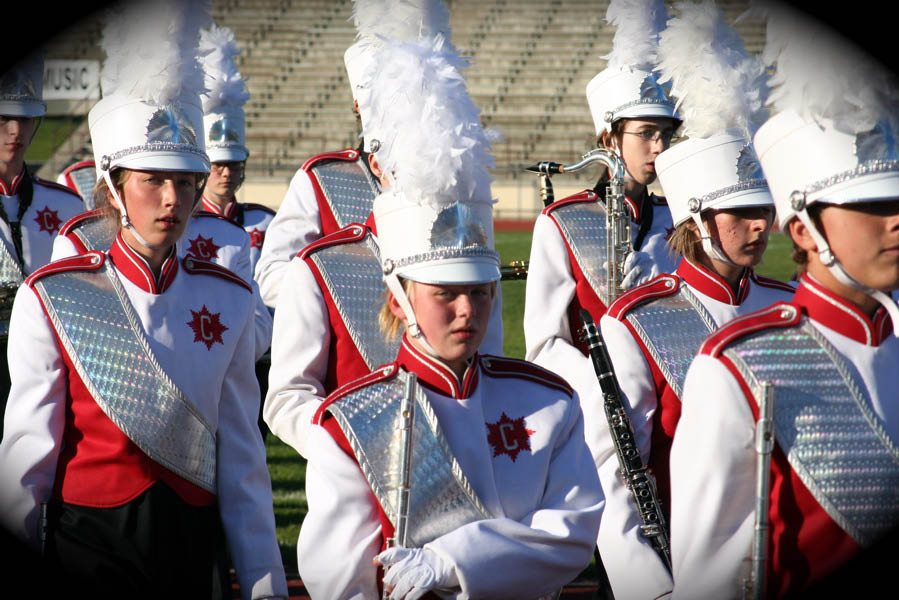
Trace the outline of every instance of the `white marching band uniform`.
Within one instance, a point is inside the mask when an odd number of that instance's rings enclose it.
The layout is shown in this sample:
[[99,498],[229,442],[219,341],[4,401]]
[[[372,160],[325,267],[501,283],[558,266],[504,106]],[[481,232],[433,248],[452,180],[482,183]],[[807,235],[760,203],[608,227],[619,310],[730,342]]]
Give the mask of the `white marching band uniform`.
[[[899,439],[899,412],[896,407],[897,381],[894,373],[899,362],[899,340],[892,333],[892,322],[881,308],[873,320],[845,300],[824,288],[809,276],[804,276],[791,304],[779,304],[737,320],[707,340],[689,369],[684,388],[685,401],[671,452],[672,497],[672,550],[675,569],[675,598],[714,598],[737,597],[741,593],[753,535],[755,503],[755,427],[758,411],[753,393],[726,353],[729,344],[772,330],[786,337],[801,315],[835,351],[858,387],[863,409],[872,415],[885,445],[892,448],[894,460]],[[782,576],[767,592],[779,595],[798,591],[844,563],[861,549],[822,505],[828,495],[815,496],[778,445],[772,461],[769,560]],[[808,368],[806,380],[782,385],[814,393],[812,382],[837,373],[835,366],[826,370]],[[831,450],[838,453],[846,442],[832,441]],[[895,474],[879,473],[882,482],[895,480]],[[808,452],[825,452],[812,446],[806,446]],[[876,517],[877,505],[867,508]],[[863,494],[850,493],[862,502]],[[876,495],[875,485],[868,491]]]
[[[5,477],[22,485],[4,486],[0,496],[4,525],[35,548],[39,545],[38,524],[40,504],[52,497],[84,506],[116,506],[140,494],[162,479],[189,503],[203,505],[217,500],[238,576],[246,587],[244,598],[286,595],[279,552],[274,540],[274,523],[265,451],[256,429],[256,413],[245,399],[259,393],[253,370],[253,300],[249,285],[221,267],[188,258],[169,257],[158,282],[143,259],[119,237],[101,261],[98,253],[85,254],[49,265],[18,291],[10,335],[19,351],[12,355],[11,369],[16,373],[6,423],[7,433],[0,448],[0,461]],[[106,263],[120,280],[149,343],[149,348],[169,378],[185,393],[204,421],[212,425],[217,441],[216,492],[213,496],[158,465],[140,450],[102,413],[72,365],[72,359],[61,344],[33,284],[41,278],[77,269],[96,268],[94,261]],[[73,420],[78,420],[80,433],[71,429]]]
[[[275,332],[272,347],[272,366],[269,373],[269,387],[263,410],[265,420],[272,432],[305,456],[308,432],[314,414],[326,397],[337,388],[364,375],[395,357],[398,342],[386,342],[378,328],[378,310],[383,300],[384,289],[376,242],[369,228],[355,223],[308,246],[289,263],[284,278],[289,284],[283,288],[279,305],[287,308],[275,312]],[[336,257],[336,263],[328,260],[329,254]]]
[[[600,320],[600,326],[622,394],[622,401],[633,423],[638,449],[656,478],[663,509],[667,513],[670,506],[668,460],[671,441],[680,412],[679,390],[671,388],[662,370],[676,376],[682,386],[685,371],[676,372],[677,364],[664,363],[660,369],[660,349],[670,361],[694,356],[707,333],[739,316],[792,297],[794,289],[787,284],[758,276],[750,268],[744,273],[737,296],[723,279],[712,271],[683,259],[675,273],[663,275],[626,293],[616,300]],[[672,588],[671,576],[651,545],[639,532],[640,520],[631,495],[618,474],[618,459],[612,452],[598,471],[607,502],[600,528],[598,547],[616,549],[602,558],[617,596],[625,598],[654,597]],[[668,319],[667,328],[675,327],[677,340],[657,338],[658,331],[637,330],[627,317],[636,307],[649,308],[657,298],[669,297],[679,291],[698,302],[704,312],[689,319],[690,329],[680,329]],[[596,430],[588,440],[591,447],[601,447],[609,432]],[[675,348],[656,349],[655,344],[669,344]],[[641,334],[651,337],[647,343]]]
[[[454,457],[493,517],[471,523],[426,544],[456,568],[462,589],[443,598],[535,598],[557,590],[577,576],[581,569],[568,566],[589,563],[602,499],[592,462],[583,441],[583,422],[575,393],[557,376],[520,360],[476,355],[462,382],[444,365],[416,350],[406,340],[396,362],[345,388],[376,384],[402,368],[418,374]],[[376,572],[370,562],[382,549],[385,534],[379,515],[379,505],[356,462],[323,427],[312,427],[310,437],[306,487],[310,505],[298,544],[301,574],[311,596],[325,598],[375,597],[377,590]],[[340,403],[340,390],[327,401]]]
[[[191,217],[181,239],[176,242],[179,257],[192,256],[215,263],[237,274],[252,287],[256,303],[254,311],[254,354],[256,361],[269,349],[274,319],[262,300],[252,278],[250,238],[241,227],[232,221],[211,213],[199,212]],[[62,227],[59,235],[54,242],[52,260],[57,260],[92,250],[104,251],[110,247],[112,230],[104,227],[96,236],[82,230],[92,221],[106,218],[104,209],[95,209],[73,218]]]
[[[24,177],[29,177],[33,186],[33,195],[30,205],[19,222],[21,229],[22,260],[26,277],[50,261],[54,240],[65,222],[83,211],[84,207],[79,196],[66,187],[34,177],[29,176],[24,170],[15,180],[11,188],[7,188],[4,182],[0,181],[0,199],[8,219],[16,222],[19,218],[20,192]],[[11,229],[8,222],[0,219],[0,236],[6,253],[13,257],[18,257]]]
[[252,203],[241,203],[234,201],[229,204],[224,211],[216,204],[203,196],[201,207],[203,211],[220,216],[243,228],[249,237],[250,280],[255,281],[253,277],[257,263],[258,263],[268,228],[275,216],[275,211],[264,205]]

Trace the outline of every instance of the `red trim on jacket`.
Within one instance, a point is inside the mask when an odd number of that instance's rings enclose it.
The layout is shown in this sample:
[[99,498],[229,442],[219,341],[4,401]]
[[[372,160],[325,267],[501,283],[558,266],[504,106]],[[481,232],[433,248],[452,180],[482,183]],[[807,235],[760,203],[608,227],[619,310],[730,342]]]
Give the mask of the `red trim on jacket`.
[[109,258],[118,270],[130,281],[146,292],[153,294],[160,294],[166,291],[174,279],[178,269],[178,264],[175,245],[172,247],[167,258],[163,262],[158,280],[146,260],[125,242],[119,231],[108,252]]
[[58,190],[75,197],[82,206],[84,201],[78,192],[62,184],[52,181],[45,180],[33,175],[32,180],[33,184],[52,189]]
[[17,195],[26,172],[26,169],[23,163],[23,166],[19,173],[13,178],[11,184],[7,185],[4,180],[0,179],[0,194],[7,196],[12,196]]
[[680,286],[680,281],[678,277],[668,274],[661,274],[655,278],[624,293],[613,302],[606,313],[611,317],[623,321],[627,313],[634,307],[644,302],[676,293]]
[[753,274],[751,269],[745,268],[741,276],[736,295],[729,284],[723,277],[711,270],[701,265],[682,259],[679,263],[675,273],[691,286],[703,294],[719,302],[735,306],[742,304],[749,292]]
[[191,255],[183,257],[182,262],[186,272],[193,274],[202,274],[214,276],[230,281],[239,285],[251,293],[253,293],[252,287],[241,277],[230,270],[215,263],[198,258]]
[[105,261],[105,255],[97,251],[91,251],[74,256],[63,258],[45,265],[30,275],[24,282],[31,287],[39,278],[61,272],[73,270],[96,270],[100,268]]
[[311,243],[298,253],[298,257],[305,260],[313,253],[323,248],[331,246],[359,241],[365,237],[368,227],[355,223],[351,223],[345,227],[323,237]]
[[443,395],[458,399],[466,399],[473,393],[479,379],[478,374],[478,366],[479,358],[477,352],[472,358],[460,382],[450,367],[443,362],[428,355],[413,345],[407,333],[403,337],[397,357],[397,363],[407,371],[416,373],[419,383]]
[[879,307],[872,319],[854,304],[834,293],[806,273],[802,278],[793,298],[793,303],[802,309],[811,319],[832,330],[857,342],[870,346],[878,346],[891,334],[893,325],[884,307]]
[[480,367],[493,378],[519,378],[529,380],[550,388],[558,390],[572,398],[574,394],[573,388],[562,378],[554,373],[528,361],[492,355],[480,356]]
[[308,159],[301,167],[302,170],[307,171],[318,163],[327,160],[355,161],[360,155],[357,149],[348,148],[343,150],[323,153],[319,154]]
[[782,328],[795,326],[800,321],[800,311],[790,304],[781,302],[772,305],[764,309],[739,317],[724,325],[704,340],[697,353],[716,357],[720,355],[727,345],[743,336],[770,328]]

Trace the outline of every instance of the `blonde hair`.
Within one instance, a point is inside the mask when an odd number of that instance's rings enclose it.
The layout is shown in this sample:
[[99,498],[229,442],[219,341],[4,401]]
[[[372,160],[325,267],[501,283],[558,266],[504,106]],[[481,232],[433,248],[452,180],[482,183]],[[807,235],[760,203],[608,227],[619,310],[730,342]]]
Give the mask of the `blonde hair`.
[[698,263],[707,256],[702,246],[702,243],[696,227],[692,220],[688,220],[678,225],[667,241],[670,250],[673,254],[681,256],[694,264]]
[[[402,320],[393,313],[389,305],[389,301],[392,294],[389,289],[385,289],[383,296],[384,298],[381,308],[378,315],[378,322],[380,330],[384,335],[386,340],[390,341],[399,336],[403,324]],[[413,289],[414,281],[407,279],[401,279],[403,289],[411,303],[414,294]]]

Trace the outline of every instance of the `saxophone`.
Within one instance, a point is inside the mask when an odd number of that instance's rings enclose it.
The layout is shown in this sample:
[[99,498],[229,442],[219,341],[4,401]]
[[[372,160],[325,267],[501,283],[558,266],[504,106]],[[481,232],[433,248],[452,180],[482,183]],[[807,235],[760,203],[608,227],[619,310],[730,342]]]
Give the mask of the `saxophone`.
[[575,172],[597,162],[601,163],[609,169],[610,177],[606,190],[607,270],[607,278],[610,302],[623,293],[621,284],[624,274],[623,264],[628,254],[633,250],[632,245],[629,214],[625,202],[624,182],[625,172],[625,164],[617,154],[605,148],[598,148],[585,153],[579,162],[569,165],[544,161],[525,169],[539,175],[540,194],[545,206],[549,206],[555,199],[550,177],[554,174]]

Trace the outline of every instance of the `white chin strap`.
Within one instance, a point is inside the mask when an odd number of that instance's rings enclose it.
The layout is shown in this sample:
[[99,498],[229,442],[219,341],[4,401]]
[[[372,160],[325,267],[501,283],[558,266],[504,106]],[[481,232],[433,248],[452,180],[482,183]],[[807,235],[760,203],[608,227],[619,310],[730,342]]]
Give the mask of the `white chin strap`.
[[156,249],[162,246],[152,244],[145,240],[137,231],[128,217],[127,210],[124,203],[118,194],[117,190],[113,184],[108,170],[104,170],[102,173],[108,189],[112,196],[120,211],[121,217],[121,226],[130,230],[133,236],[144,246],[151,249]]
[[712,239],[708,230],[702,220],[701,214],[702,210],[701,201],[695,198],[691,198],[688,202],[688,206],[690,210],[691,216],[698,229],[701,239],[703,250],[709,257],[734,267],[739,267],[726,255],[718,242]]
[[385,276],[385,282],[388,288],[394,296],[406,316],[406,326],[408,334],[416,339],[421,346],[428,354],[437,359],[440,359],[439,355],[433,349],[427,341],[423,333],[417,323],[415,315],[410,302],[397,275],[394,273]]
[[856,280],[845,270],[831,250],[827,241],[814,224],[808,214],[806,208],[796,211],[796,217],[806,226],[817,245],[819,258],[822,264],[827,267],[838,281],[847,286],[860,291],[873,298],[884,307],[891,318],[893,325],[893,335],[899,338],[899,307],[889,294],[869,287]]

